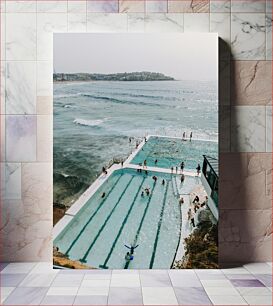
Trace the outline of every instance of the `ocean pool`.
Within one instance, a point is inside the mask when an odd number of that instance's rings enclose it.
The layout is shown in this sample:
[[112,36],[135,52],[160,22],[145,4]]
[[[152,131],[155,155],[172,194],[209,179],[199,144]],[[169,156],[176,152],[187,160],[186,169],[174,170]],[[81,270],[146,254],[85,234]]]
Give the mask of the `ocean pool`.
[[[172,138],[156,136],[151,136],[148,140],[138,152],[134,158],[129,163],[137,165],[141,163],[142,165],[145,159],[147,162],[147,166],[154,167],[164,168],[169,169],[177,166],[179,170],[182,160],[185,164],[185,170],[195,170],[198,164],[202,165],[203,161],[203,155],[207,155],[213,157],[218,158],[218,144],[216,141],[202,140],[188,140],[184,141],[178,138]],[[157,160],[157,163],[154,161]]]

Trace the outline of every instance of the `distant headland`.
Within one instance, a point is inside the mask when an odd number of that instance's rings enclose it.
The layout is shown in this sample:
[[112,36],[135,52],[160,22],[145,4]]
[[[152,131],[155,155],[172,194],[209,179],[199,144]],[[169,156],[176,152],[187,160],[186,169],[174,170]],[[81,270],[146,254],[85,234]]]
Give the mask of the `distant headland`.
[[137,72],[108,74],[101,74],[93,73],[95,74],[85,73],[53,73],[53,82],[62,82],[85,81],[171,81],[176,80],[172,77],[166,76],[163,73],[149,72],[143,71],[145,72]]

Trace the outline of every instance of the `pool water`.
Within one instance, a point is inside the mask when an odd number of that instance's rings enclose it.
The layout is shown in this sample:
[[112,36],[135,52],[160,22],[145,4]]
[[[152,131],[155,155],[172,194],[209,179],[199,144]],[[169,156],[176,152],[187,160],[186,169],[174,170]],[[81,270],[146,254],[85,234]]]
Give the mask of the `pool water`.
[[[151,136],[142,148],[132,160],[130,163],[137,165],[143,163],[145,159],[147,162],[147,166],[165,168],[169,169],[177,166],[180,170],[180,165],[183,160],[185,165],[185,169],[190,170],[195,170],[199,162],[200,166],[203,161],[203,155],[207,155],[213,157],[218,157],[218,143],[214,141],[200,140],[182,141],[182,139],[174,138]],[[155,164],[155,160],[157,160],[157,164]]]
[[[149,171],[148,176],[143,173],[139,173],[134,169],[121,169],[113,172],[59,235],[54,239],[54,245],[59,247],[59,250],[73,260],[79,260],[88,265],[97,268],[131,269],[170,268],[172,264],[180,238],[181,216],[177,196],[179,186],[179,176]],[[135,250],[134,259],[126,265],[125,256],[128,250],[124,245],[139,245]],[[181,187],[188,192],[196,183],[194,178],[187,177],[188,186]],[[141,191],[148,186],[151,190],[151,195],[142,197]],[[154,184],[153,175],[157,176],[158,180]],[[100,197],[103,192],[106,194],[104,198]],[[161,185],[164,178],[166,185]]]

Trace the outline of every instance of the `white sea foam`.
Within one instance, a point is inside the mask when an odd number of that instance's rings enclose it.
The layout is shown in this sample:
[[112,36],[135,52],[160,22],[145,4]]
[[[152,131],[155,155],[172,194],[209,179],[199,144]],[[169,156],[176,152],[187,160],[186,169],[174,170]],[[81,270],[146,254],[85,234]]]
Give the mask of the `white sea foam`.
[[75,93],[77,94],[66,94],[54,95],[54,98],[60,98],[58,99],[64,98],[68,98],[81,96],[83,94],[79,93]]
[[88,126],[98,126],[100,125],[107,120],[107,118],[95,120],[89,120],[78,118],[77,118],[72,122],[79,125]]

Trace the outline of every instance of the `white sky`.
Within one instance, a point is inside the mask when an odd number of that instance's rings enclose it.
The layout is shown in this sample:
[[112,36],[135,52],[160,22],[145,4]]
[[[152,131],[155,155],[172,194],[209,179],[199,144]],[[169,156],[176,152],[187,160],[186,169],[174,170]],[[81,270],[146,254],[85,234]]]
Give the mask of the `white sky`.
[[160,72],[173,77],[179,80],[218,80],[218,35],[213,33],[167,34],[124,34],[105,34],[103,33],[97,34],[76,33],[54,34],[54,70],[57,72],[68,73],[75,72],[98,73],[111,73],[141,71]]

